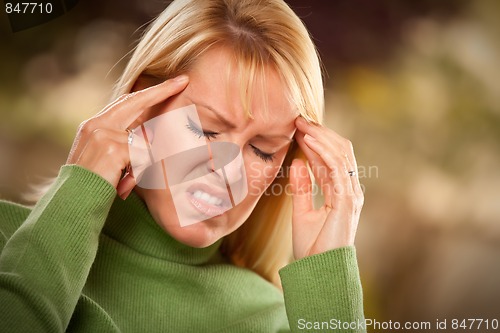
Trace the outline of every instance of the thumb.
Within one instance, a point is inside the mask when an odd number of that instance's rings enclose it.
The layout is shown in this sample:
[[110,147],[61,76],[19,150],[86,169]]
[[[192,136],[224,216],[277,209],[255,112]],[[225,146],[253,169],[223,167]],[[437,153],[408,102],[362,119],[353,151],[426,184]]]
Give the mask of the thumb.
[[120,181],[117,187],[117,192],[120,197],[124,200],[126,199],[133,189],[135,187],[136,183],[134,177],[129,173]]
[[291,166],[290,181],[292,191],[293,215],[306,213],[313,210],[312,193],[312,183],[310,178],[308,169],[304,161],[299,159],[294,159]]

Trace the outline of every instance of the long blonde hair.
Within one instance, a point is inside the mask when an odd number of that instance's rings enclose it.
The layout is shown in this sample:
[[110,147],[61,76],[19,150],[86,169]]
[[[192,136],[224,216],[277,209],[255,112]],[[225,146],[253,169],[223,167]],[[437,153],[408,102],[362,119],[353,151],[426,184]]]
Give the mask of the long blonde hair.
[[[188,71],[199,56],[215,45],[224,45],[230,47],[244,76],[240,81],[243,101],[247,105],[250,98],[248,86],[252,85],[257,74],[265,66],[274,66],[288,89],[289,98],[302,117],[317,124],[322,122],[324,107],[323,85],[319,57],[308,33],[302,22],[283,0],[175,0],[152,23],[141,38],[116,86],[113,98],[130,91],[140,75],[149,75],[166,79]],[[278,195],[264,194],[248,219],[238,230],[225,237],[222,248],[225,254],[237,265],[249,268],[271,282],[278,283],[277,271],[291,259],[291,198],[283,191]],[[293,144],[283,164],[283,170],[287,170],[292,160],[300,152]],[[283,172],[271,185],[284,189],[289,179]]]

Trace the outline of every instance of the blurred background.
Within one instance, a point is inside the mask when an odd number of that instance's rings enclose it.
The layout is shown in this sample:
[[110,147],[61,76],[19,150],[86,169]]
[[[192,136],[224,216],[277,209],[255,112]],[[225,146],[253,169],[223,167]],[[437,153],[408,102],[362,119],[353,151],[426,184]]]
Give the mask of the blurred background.
[[[289,0],[290,4],[307,25],[321,54],[326,73],[327,125],[352,141],[356,150],[361,180],[365,190],[365,203],[357,238],[358,255],[365,296],[366,317],[384,321],[431,321],[448,319],[449,332],[451,319],[500,319],[500,84],[496,83],[500,76],[500,2],[493,0],[466,1],[462,0],[339,0]],[[126,63],[127,54],[135,44],[145,24],[165,7],[165,1],[81,0],[72,10],[57,19],[33,28],[13,33],[4,11],[0,17],[0,198],[25,203],[31,186],[55,175],[66,159],[78,124],[98,112],[108,101],[113,84]]]

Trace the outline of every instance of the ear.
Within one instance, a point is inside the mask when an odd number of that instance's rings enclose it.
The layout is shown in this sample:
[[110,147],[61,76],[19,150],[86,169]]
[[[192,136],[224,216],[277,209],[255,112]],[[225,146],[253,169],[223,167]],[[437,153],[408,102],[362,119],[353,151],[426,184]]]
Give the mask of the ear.
[[162,83],[164,79],[154,76],[146,74],[140,74],[136,81],[135,82],[131,90],[131,92],[133,92],[145,89],[152,86]]

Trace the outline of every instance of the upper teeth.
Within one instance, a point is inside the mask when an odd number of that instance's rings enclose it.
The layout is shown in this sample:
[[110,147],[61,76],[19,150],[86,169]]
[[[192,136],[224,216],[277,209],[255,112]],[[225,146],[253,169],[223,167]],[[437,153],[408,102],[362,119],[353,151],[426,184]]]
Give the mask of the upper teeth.
[[198,190],[192,195],[197,199],[202,200],[212,205],[216,205],[219,206],[222,204],[223,200],[207,193],[199,190]]

